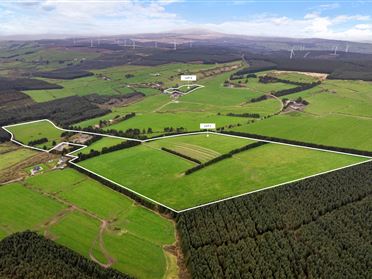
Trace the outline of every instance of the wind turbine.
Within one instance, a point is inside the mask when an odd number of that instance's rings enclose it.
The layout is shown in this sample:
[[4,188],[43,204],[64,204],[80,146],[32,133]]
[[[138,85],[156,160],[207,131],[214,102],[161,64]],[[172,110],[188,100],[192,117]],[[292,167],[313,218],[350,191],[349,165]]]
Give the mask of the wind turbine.
[[174,50],[177,50],[177,44],[175,40],[174,43]]
[[337,55],[338,46],[336,45],[334,49],[334,55]]
[[290,59],[291,59],[295,56],[294,49],[295,48],[292,48],[290,54]]

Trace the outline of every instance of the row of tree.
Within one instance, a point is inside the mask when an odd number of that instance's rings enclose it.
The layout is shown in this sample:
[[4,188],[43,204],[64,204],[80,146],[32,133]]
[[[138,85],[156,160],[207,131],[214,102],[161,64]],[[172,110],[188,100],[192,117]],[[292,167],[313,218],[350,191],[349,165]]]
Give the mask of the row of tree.
[[48,141],[48,139],[44,137],[39,139],[33,140],[28,142],[28,145],[31,146],[39,145],[45,143],[49,142]]
[[163,147],[161,148],[162,150],[167,152],[178,156],[188,160],[191,161],[192,161],[198,164],[202,164],[203,163],[199,160],[186,155],[178,152],[174,150]]
[[[320,80],[316,82],[314,82],[302,85],[292,88],[280,90],[272,93],[271,94],[277,97],[279,97],[283,96],[300,92],[313,88],[321,84]],[[262,101],[267,99],[269,97],[266,95],[261,95],[261,96],[254,98],[251,99],[250,102],[257,102]]]
[[257,78],[257,75],[253,73],[249,74],[239,74],[235,73],[231,75],[230,76],[229,80],[233,80],[242,79],[247,78],[245,79],[252,78]]
[[370,206],[372,202],[371,182],[372,172],[372,162],[363,164],[293,183],[283,186],[181,213],[177,219],[177,227],[181,237],[181,245],[184,252],[186,263],[193,278],[331,278],[347,278],[354,279],[370,277],[371,242],[372,228],[370,224]]
[[185,175],[189,175],[195,172],[208,166],[216,163],[225,159],[231,158],[232,156],[241,152],[261,146],[267,143],[265,142],[255,142],[244,146],[243,147],[232,150],[227,153],[223,154],[208,161],[204,163],[200,163],[200,164],[189,169],[185,171]]
[[122,137],[135,138],[140,139],[144,139],[148,138],[146,136],[141,134],[141,130],[136,128],[131,128],[124,131],[122,130],[110,129],[106,129],[98,128],[90,126],[83,128],[79,126],[73,126],[72,129],[78,130],[103,134],[107,134]]
[[141,142],[135,141],[124,141],[120,143],[112,146],[106,147],[104,147],[99,151],[92,149],[91,149],[89,153],[78,153],[78,157],[77,162],[78,162],[107,153],[116,151],[133,147],[141,144]]
[[239,136],[250,138],[254,138],[262,140],[272,141],[277,142],[291,144],[308,147],[327,150],[353,154],[357,155],[368,156],[372,157],[372,152],[370,151],[366,151],[349,148],[338,147],[325,145],[321,144],[306,142],[282,138],[273,137],[269,136],[255,134],[251,133],[232,131],[221,131],[221,133],[229,134]]
[[290,80],[282,79],[272,76],[269,75],[259,76],[259,82],[262,83],[266,84],[269,83],[277,83],[277,82],[294,85],[300,86],[304,85],[308,85],[310,83],[294,81]]
[[259,118],[261,117],[259,113],[228,113],[225,115],[229,116],[238,117],[253,118]]
[[123,121],[130,119],[136,116],[136,114],[135,112],[131,112],[131,113],[126,114],[122,116],[117,115],[114,119],[114,121],[112,122],[108,120],[100,120],[99,122],[99,126],[100,128],[108,126],[112,124],[115,124],[120,122]]

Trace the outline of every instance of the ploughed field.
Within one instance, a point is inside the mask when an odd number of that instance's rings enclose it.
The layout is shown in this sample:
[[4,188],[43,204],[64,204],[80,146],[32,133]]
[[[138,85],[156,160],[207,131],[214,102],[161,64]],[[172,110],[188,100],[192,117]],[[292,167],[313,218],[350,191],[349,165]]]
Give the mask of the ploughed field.
[[[138,146],[105,154],[79,162],[79,165],[107,178],[145,196],[176,210],[181,210],[233,196],[267,188],[271,186],[364,161],[365,158],[307,149],[303,148],[271,143],[260,146],[244,151],[205,167],[186,176],[185,171],[199,164],[187,158],[190,157],[204,163],[230,151],[252,143],[255,141],[244,139],[240,139],[219,135],[211,135],[201,134],[155,140]],[[178,152],[174,154],[162,149],[165,148]]]

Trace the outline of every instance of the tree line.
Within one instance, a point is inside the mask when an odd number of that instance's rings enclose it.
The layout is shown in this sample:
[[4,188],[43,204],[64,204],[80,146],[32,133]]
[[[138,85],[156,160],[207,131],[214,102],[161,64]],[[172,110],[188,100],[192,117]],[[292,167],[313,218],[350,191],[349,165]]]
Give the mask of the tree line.
[[370,207],[372,200],[371,184],[372,170],[372,162],[367,162],[356,166],[267,190],[181,213],[177,216],[177,225],[187,266],[193,278],[326,278],[335,279],[340,278],[361,279],[370,277],[370,262],[372,250],[370,240],[372,229],[369,223]]
[[223,154],[208,161],[204,163],[200,163],[200,164],[189,169],[185,171],[185,175],[189,175],[199,170],[223,160],[230,158],[234,155],[247,150],[252,149],[268,143],[266,142],[255,142],[244,146],[243,147],[232,150],[227,153]]
[[372,152],[370,151],[357,150],[357,149],[339,147],[331,146],[326,145],[300,141],[281,138],[262,135],[255,134],[251,133],[232,131],[221,131],[221,133],[235,135],[250,138],[255,138],[257,139],[271,141],[283,143],[296,145],[308,147],[333,151],[347,153],[349,153],[357,155],[368,156],[372,157]]
[[307,85],[310,83],[302,82],[301,82],[289,80],[279,78],[268,75],[264,75],[259,77],[259,82],[262,83],[266,84],[269,83],[276,83],[276,82],[288,84],[300,86]]
[[48,279],[52,278],[65,279],[77,278],[84,279],[104,279],[108,278],[117,279],[128,279],[132,277],[111,268],[105,269],[101,267],[96,263],[81,255],[40,235],[35,232],[27,231],[12,234],[0,241],[0,278],[22,279],[26,278],[31,279]]
[[141,134],[141,130],[136,128],[131,128],[124,131],[122,130],[110,129],[106,129],[98,128],[90,126],[83,128],[79,126],[72,126],[71,129],[79,130],[89,132],[91,132],[103,134],[107,134],[115,136],[133,138],[140,139],[144,139],[148,138],[146,136]]
[[203,163],[199,160],[186,155],[178,152],[171,149],[170,149],[163,147],[161,148],[162,150],[167,152],[178,156],[188,160],[191,161],[192,161],[198,164],[202,164]]
[[[279,97],[283,96],[300,92],[313,88],[321,84],[320,80],[316,82],[314,82],[302,85],[292,88],[280,90],[272,93],[271,94],[277,97]],[[267,95],[261,95],[261,96],[254,98],[251,99],[250,102],[257,102],[265,100],[269,98]]]
[[47,141],[49,140],[45,137],[42,138],[34,140],[28,142],[28,145],[31,146],[39,145],[45,143],[49,142]]
[[[136,114],[135,112],[131,112],[131,113],[126,114],[123,116],[117,115],[114,119],[113,123],[116,124],[120,122],[125,121],[132,118],[136,116]],[[112,124],[109,120],[100,120],[99,122],[99,126],[100,128],[108,126]]]
[[245,79],[252,78],[257,78],[257,75],[253,73],[249,74],[239,74],[237,73],[242,73],[243,71],[242,70],[238,71],[238,72],[231,75],[230,74],[229,80],[235,80],[242,79],[247,78]]
[[118,144],[112,146],[106,147],[104,147],[99,151],[92,149],[91,149],[89,153],[85,154],[86,153],[78,153],[78,158],[76,161],[76,162],[80,162],[84,160],[98,156],[104,154],[120,150],[133,147],[141,144],[141,142],[135,141],[125,141]]
[[237,113],[228,113],[225,115],[229,116],[238,117],[253,118],[259,118],[261,117],[259,113],[239,113],[241,114]]

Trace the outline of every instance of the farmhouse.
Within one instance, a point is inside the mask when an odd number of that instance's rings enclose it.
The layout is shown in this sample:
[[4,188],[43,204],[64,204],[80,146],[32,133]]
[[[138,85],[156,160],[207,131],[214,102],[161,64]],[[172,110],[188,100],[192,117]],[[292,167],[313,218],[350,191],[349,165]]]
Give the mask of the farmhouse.
[[34,167],[31,169],[31,175],[35,175],[37,173],[42,171],[44,169],[40,166],[38,165]]

